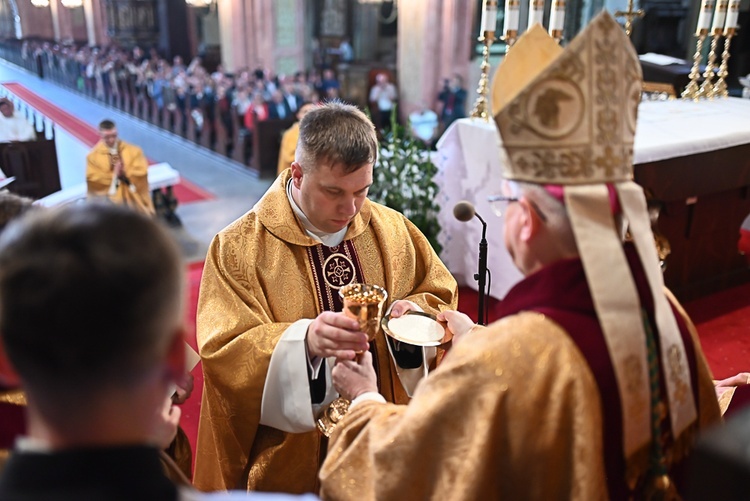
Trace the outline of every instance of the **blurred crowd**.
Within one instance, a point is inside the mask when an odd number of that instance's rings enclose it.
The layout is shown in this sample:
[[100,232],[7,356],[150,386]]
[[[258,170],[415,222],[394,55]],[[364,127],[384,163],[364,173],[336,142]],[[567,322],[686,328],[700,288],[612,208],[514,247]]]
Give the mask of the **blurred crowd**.
[[114,46],[98,48],[25,41],[22,47],[22,59],[35,59],[52,71],[59,71],[64,79],[81,91],[107,102],[127,93],[139,100],[153,101],[160,112],[164,109],[181,112],[195,122],[197,130],[201,129],[205,119],[215,119],[204,115],[217,109],[221,119],[227,129],[233,128],[230,111],[235,109],[241,129],[251,132],[255,121],[273,118],[293,118],[303,102],[313,102],[340,97],[341,85],[332,69],[299,71],[292,75],[274,75],[263,69],[245,69],[232,73],[225,71],[221,65],[209,70],[198,56],[187,64],[179,55],[169,61],[161,57],[155,49],[146,51],[138,47],[128,50]]

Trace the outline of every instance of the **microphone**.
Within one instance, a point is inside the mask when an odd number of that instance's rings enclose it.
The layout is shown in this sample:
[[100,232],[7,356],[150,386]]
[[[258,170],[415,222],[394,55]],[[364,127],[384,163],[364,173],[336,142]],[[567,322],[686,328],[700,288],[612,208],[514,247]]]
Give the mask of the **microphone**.
[[487,325],[487,311],[485,306],[487,289],[486,285],[487,279],[487,256],[486,223],[476,211],[472,203],[464,200],[459,202],[454,206],[453,213],[455,218],[462,222],[467,222],[475,217],[479,219],[483,226],[482,233],[482,237],[479,246],[478,271],[473,277],[478,283],[478,324],[483,325]]
[[462,222],[467,222],[471,220],[476,214],[475,208],[470,202],[466,201],[461,201],[454,206],[453,211],[454,217],[458,220]]

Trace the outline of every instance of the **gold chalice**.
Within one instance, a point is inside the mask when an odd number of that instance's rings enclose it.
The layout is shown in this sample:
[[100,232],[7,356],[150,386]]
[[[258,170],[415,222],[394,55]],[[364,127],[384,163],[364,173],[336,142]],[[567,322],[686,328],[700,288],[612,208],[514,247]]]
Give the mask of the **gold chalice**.
[[[343,311],[346,316],[358,321],[360,330],[368,335],[368,341],[373,341],[380,327],[383,311],[383,307],[388,296],[387,292],[381,286],[356,283],[342,287],[338,292],[343,302]],[[347,413],[350,402],[342,396],[332,402],[321,414],[316,422],[320,432],[328,438],[336,425]]]
[[339,291],[339,295],[343,301],[343,312],[349,317],[359,322],[359,327],[362,332],[366,333],[368,337],[368,342],[374,340],[379,329],[382,317],[384,304],[388,296],[387,292],[381,286],[356,283],[342,287]]

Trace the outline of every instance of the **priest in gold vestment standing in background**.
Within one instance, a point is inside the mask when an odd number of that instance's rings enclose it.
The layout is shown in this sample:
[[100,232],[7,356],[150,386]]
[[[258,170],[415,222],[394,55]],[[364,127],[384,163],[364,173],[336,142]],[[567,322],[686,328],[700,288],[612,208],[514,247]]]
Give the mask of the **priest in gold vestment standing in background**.
[[263,491],[312,492],[318,491],[317,473],[326,447],[316,426],[316,418],[338,396],[330,383],[330,372],[334,359],[353,359],[356,353],[371,349],[380,392],[391,402],[406,403],[418,381],[436,361],[436,349],[392,344],[381,331],[370,345],[356,322],[342,314],[338,289],[353,282],[378,285],[387,290],[391,316],[422,309],[433,314],[457,307],[457,284],[424,237],[403,215],[366,199],[378,150],[374,126],[364,114],[352,106],[332,102],[310,111],[300,123],[300,136],[292,168],[283,172],[253,209],[216,235],[208,252],[198,301],[197,334],[205,381],[198,436],[194,482],[202,490],[244,488]]
[[148,179],[148,162],[141,148],[135,145],[120,140],[115,123],[110,120],[103,120],[99,125],[100,141],[96,143],[87,157],[86,177],[87,183],[87,194],[89,199],[108,199],[114,203],[128,206],[137,211],[147,215],[154,215],[155,211],[152,200]]
[[489,198],[504,219],[504,242],[523,278],[500,303],[501,319],[488,328],[475,328],[467,316],[453,311],[441,314],[455,334],[454,345],[438,368],[419,384],[410,404],[401,406],[378,401],[374,375],[365,356],[361,362],[341,360],[332,371],[334,385],[353,404],[332,435],[327,458],[321,470],[322,497],[329,499],[554,499],[579,500],[676,499],[683,489],[685,459],[698,432],[721,419],[711,377],[693,325],[674,298],[665,292],[642,189],[633,182],[632,152],[642,72],[634,49],[618,24],[605,11],[563,51],[538,24],[516,42],[497,71],[493,93],[493,112],[507,155],[503,180],[497,179],[498,195]]

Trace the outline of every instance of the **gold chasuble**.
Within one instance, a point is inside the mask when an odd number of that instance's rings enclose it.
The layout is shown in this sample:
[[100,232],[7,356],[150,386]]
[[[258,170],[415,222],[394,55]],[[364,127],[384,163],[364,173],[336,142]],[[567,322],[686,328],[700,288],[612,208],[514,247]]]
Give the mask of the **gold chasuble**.
[[87,193],[90,198],[108,198],[114,203],[128,206],[139,212],[148,215],[155,215],[148,179],[148,162],[141,148],[119,140],[117,148],[123,163],[124,173],[131,184],[120,182],[113,184],[113,171],[109,149],[103,141],[99,141],[87,156],[87,167],[86,171],[87,187]]
[[[398,212],[367,200],[348,228],[344,241],[338,247],[328,248],[308,236],[294,214],[285,192],[290,174],[286,170],[253,209],[218,234],[210,246],[204,270],[198,307],[197,334],[205,380],[197,447],[194,484],[202,490],[237,489],[299,493],[317,491],[317,474],[325,449],[318,431],[294,434],[259,424],[264,386],[271,356],[280,337],[291,324],[301,319],[313,319],[325,309],[337,309],[338,287],[359,280],[384,287],[389,294],[388,300],[409,299],[431,313],[457,307],[457,284],[418,229]],[[374,342],[380,390],[389,401],[405,403],[407,399],[392,362],[382,330]]]

